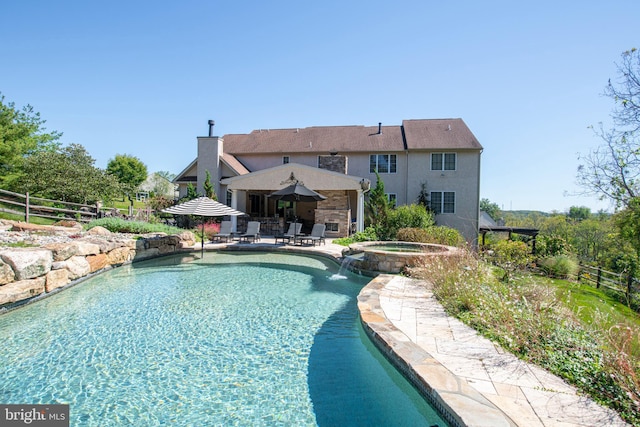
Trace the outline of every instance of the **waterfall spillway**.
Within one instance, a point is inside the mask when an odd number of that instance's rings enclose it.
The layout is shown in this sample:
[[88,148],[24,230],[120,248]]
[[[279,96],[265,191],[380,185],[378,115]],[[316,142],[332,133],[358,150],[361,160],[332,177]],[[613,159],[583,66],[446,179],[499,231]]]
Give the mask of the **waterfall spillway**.
[[358,254],[353,254],[345,256],[342,261],[339,271],[335,274],[331,276],[331,280],[335,280],[346,279],[346,274],[351,268],[354,263],[355,262],[363,259],[364,253],[356,253]]

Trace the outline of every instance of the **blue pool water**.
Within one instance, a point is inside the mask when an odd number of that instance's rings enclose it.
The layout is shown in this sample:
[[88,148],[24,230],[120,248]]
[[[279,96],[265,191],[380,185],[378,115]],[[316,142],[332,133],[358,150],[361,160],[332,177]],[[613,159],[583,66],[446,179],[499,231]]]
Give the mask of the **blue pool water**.
[[270,253],[206,253],[204,259],[176,256],[138,263],[109,271],[51,297],[0,316],[0,403],[27,404],[69,403],[72,426],[277,426],[445,426],[441,418],[374,348],[360,327],[355,297],[369,279],[349,274],[346,279],[336,280],[337,265],[321,258]]

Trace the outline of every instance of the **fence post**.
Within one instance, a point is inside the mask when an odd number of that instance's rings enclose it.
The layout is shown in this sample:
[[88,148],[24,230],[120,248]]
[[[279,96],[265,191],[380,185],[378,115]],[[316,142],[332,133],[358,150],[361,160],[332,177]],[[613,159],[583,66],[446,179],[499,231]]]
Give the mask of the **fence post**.
[[29,192],[26,192],[25,197],[25,222],[29,223]]
[[631,294],[633,278],[631,273],[629,273],[627,277],[626,297],[627,301],[627,305],[630,307],[631,298]]
[[602,271],[600,266],[598,266],[597,273],[597,279],[596,288],[600,288],[602,275]]

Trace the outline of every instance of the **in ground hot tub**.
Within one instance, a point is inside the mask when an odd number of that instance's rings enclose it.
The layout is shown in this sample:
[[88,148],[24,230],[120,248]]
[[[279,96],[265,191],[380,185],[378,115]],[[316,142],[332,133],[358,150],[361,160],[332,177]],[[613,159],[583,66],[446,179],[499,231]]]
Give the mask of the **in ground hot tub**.
[[360,242],[349,245],[349,250],[345,252],[345,258],[357,254],[364,254],[354,261],[353,266],[356,269],[374,272],[393,273],[399,273],[403,271],[406,266],[412,267],[424,262],[425,259],[436,256],[447,256],[455,252],[457,248],[444,245],[424,243],[393,241],[371,241],[367,242]]

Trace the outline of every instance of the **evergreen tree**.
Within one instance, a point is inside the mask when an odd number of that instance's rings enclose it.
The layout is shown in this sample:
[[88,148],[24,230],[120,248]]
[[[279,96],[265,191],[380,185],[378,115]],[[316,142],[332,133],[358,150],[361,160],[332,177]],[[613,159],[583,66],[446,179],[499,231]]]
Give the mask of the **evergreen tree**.
[[210,172],[206,169],[206,178],[203,186],[204,194],[207,197],[214,200],[217,200],[217,196],[214,189],[213,185],[212,185]]
[[369,197],[366,206],[366,212],[365,225],[373,227],[375,229],[378,236],[383,239],[387,238],[389,212],[391,208],[391,205],[385,193],[384,183],[376,170],[376,176],[377,180],[376,185],[369,193]]

